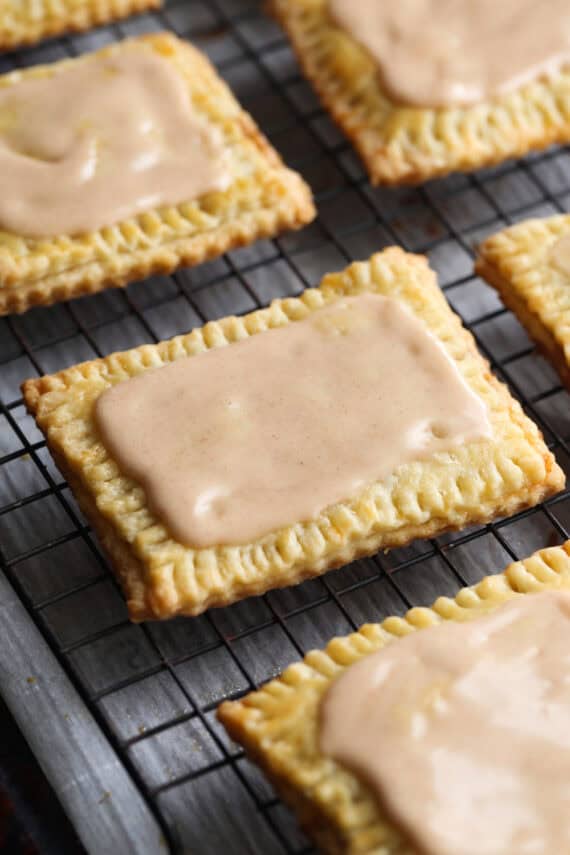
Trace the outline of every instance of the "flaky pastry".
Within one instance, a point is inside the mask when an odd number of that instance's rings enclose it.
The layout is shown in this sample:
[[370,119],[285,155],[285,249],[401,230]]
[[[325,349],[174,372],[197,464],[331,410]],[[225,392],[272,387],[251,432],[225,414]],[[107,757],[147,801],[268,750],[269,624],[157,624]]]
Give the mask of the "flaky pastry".
[[3,0],[0,16],[0,49],[11,49],[29,44],[67,32],[78,32],[161,6],[161,0],[32,0]]
[[[231,181],[227,190],[209,193],[175,206],[155,209],[96,231],[76,236],[62,235],[52,238],[27,238],[0,230],[0,315],[99,291],[105,287],[122,286],[155,273],[167,273],[181,265],[194,266],[231,249],[290,228],[298,228],[313,219],[315,213],[310,191],[298,174],[286,168],[248,114],[244,112],[204,55],[190,45],[165,33],[135,39],[108,47],[91,56],[112,56],[127,50],[153,51],[171,62],[187,83],[189,96],[197,116],[212,124],[223,137]],[[72,63],[89,63],[90,56],[11,73],[0,78],[0,87],[16,86],[21,80],[57,74]]]
[[374,60],[352,37],[333,23],[328,11],[328,0],[269,0],[269,8],[287,32],[305,74],[314,86],[324,105],[360,154],[373,183],[388,184],[418,183],[455,171],[470,170],[497,163],[555,143],[570,140],[570,68],[548,79],[541,78],[511,93],[474,106],[436,109],[416,108],[395,103],[383,90]]
[[499,232],[485,240],[479,248],[476,269],[477,273],[497,289],[505,305],[515,313],[532,338],[556,368],[564,384],[570,389],[570,275],[566,275],[552,264],[549,257],[553,247],[559,239],[566,235],[570,238],[570,215],[563,214],[543,219],[527,220]]
[[[503,385],[494,378],[472,339],[448,305],[425,258],[392,247],[364,262],[352,264],[343,272],[326,276],[319,288],[306,290],[300,297],[275,300],[271,306],[242,317],[229,317],[156,345],[146,345],[23,383],[25,402],[46,437],[51,452],[107,552],[124,589],[132,620],[167,618],[180,614],[193,615],[269,589],[295,584],[364,555],[476,523],[482,523],[532,505],[564,487],[564,477],[537,429]],[[149,369],[217,347],[299,320],[311,312],[342,297],[365,292],[378,293],[402,301],[443,345],[467,383],[486,405],[493,437],[462,445],[449,453],[439,453],[426,460],[401,465],[392,475],[367,487],[357,495],[329,507],[313,519],[282,528],[244,545],[193,549],[176,542],[149,509],[142,487],[122,474],[101,441],[93,415],[94,403],[105,389]]]
[[294,809],[301,825],[322,851],[331,855],[414,855],[416,851],[386,816],[369,788],[354,775],[319,750],[318,711],[320,702],[332,681],[354,662],[405,635],[437,624],[444,620],[467,621],[487,614],[509,599],[545,590],[570,590],[570,542],[540,551],[523,561],[513,563],[500,575],[488,576],[472,588],[463,588],[454,599],[440,597],[431,608],[413,608],[403,617],[390,617],[378,624],[368,624],[349,636],[333,639],[323,651],[310,651],[303,661],[289,666],[281,676],[239,701],[226,701],[218,708],[218,715],[231,737],[242,744],[248,754],[266,773],[283,799]]

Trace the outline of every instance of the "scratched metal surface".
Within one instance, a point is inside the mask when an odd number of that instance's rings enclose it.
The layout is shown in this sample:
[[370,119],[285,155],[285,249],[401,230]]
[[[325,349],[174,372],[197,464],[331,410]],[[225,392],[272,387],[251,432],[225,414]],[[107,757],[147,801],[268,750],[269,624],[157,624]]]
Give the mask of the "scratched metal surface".
[[0,71],[74,55],[130,35],[168,27],[202,47],[290,165],[300,170],[315,190],[320,218],[300,233],[261,243],[200,267],[0,322],[0,687],[90,853],[171,851],[236,855],[309,852],[310,848],[286,808],[215,722],[215,706],[225,697],[238,697],[311,649],[361,624],[453,592],[535,549],[568,538],[570,503],[567,493],[514,518],[364,560],[293,589],[276,592],[194,619],[159,625],[130,626],[123,601],[92,536],[22,403],[18,384],[28,376],[54,371],[76,362],[184,332],[210,319],[251,310],[278,296],[296,294],[322,276],[393,242],[429,255],[449,301],[473,331],[483,352],[542,428],[561,465],[568,469],[569,401],[550,366],[534,352],[522,328],[487,286],[472,275],[472,247],[487,234],[517,219],[568,210],[570,201],[570,151],[558,149],[492,170],[430,183],[419,189],[388,190],[371,188],[355,155],[318,104],[279,30],[252,0],[167,0],[164,11],[0,58]]

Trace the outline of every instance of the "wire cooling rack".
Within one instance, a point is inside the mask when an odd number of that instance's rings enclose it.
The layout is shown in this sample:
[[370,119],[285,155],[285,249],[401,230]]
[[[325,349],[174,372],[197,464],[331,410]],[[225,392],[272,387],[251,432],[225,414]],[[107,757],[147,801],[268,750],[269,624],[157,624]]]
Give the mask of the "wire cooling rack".
[[243,313],[318,283],[322,275],[394,242],[430,256],[448,300],[474,334],[483,353],[541,427],[560,464],[568,471],[569,399],[550,366],[537,355],[514,316],[503,309],[494,292],[473,275],[473,246],[488,234],[518,219],[568,210],[570,201],[570,150],[560,149],[468,176],[459,175],[414,189],[372,189],[355,154],[327,117],[304,79],[282,34],[256,3],[245,0],[167,0],[164,10],[113,26],[0,58],[0,71],[83,53],[126,36],[168,27],[206,51],[241,101],[291,166],[302,172],[317,196],[319,220],[300,232],[242,249],[204,266],[0,321],[0,513],[1,687],[90,852],[157,852],[156,833],[170,851],[243,855],[311,852],[291,815],[216,722],[214,709],[223,698],[237,698],[316,646],[363,624],[452,593],[536,549],[569,538],[570,504],[567,493],[512,518],[362,560],[313,581],[190,619],[136,626],[129,624],[121,595],[92,536],[22,404],[19,383],[27,377],[57,370],[73,363],[188,331],[192,327],[229,313]]

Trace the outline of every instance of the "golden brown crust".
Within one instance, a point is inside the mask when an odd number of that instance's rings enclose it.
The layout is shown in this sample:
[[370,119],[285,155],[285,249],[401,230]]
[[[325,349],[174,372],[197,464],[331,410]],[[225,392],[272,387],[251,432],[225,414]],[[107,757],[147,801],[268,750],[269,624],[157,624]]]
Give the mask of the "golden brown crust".
[[553,144],[570,141],[570,67],[551,79],[540,79],[511,94],[472,107],[440,109],[411,108],[394,103],[382,89],[375,64],[370,55],[347,34],[332,24],[327,9],[328,0],[268,0],[268,7],[287,32],[305,74],[312,83],[325,106],[360,154],[373,183],[388,184],[418,183],[456,171],[466,171],[501,162]]
[[74,0],[39,0],[33,3],[20,0],[3,0],[0,24],[0,49],[8,50],[24,46],[68,32],[79,32],[133,15],[141,12],[161,7],[161,0],[82,0],[78,2]]
[[563,235],[570,234],[570,215],[565,214],[548,218],[527,220],[491,236],[479,248],[475,271],[498,291],[505,305],[514,312],[540,349],[555,367],[566,387],[570,390],[570,283],[567,277],[550,264],[549,255],[554,244]]
[[[544,444],[540,432],[492,374],[477,351],[473,339],[448,306],[425,259],[392,248],[325,278],[319,289],[308,289],[301,297],[274,301],[270,307],[239,318],[229,317],[157,345],[147,345],[26,382],[23,387],[26,403],[46,437],[50,449],[100,538],[120,576],[133,620],[195,614],[273,588],[294,584],[363,555],[475,523],[482,523],[533,504],[564,487],[564,476]],[[365,291],[381,293],[403,301],[443,344],[470,386],[486,402],[493,431],[492,439],[462,446],[451,454],[436,455],[431,460],[402,466],[389,478],[370,486],[355,498],[327,508],[312,522],[291,525],[243,546],[193,550],[174,541],[160,521],[149,512],[143,488],[122,475],[99,439],[92,414],[94,403],[104,389],[148,369],[294,321],[341,296]]]
[[[92,233],[73,237],[62,235],[52,239],[28,239],[0,230],[0,315],[99,291],[108,287],[122,286],[155,273],[168,273],[180,265],[193,266],[232,249],[290,228],[298,228],[314,219],[315,212],[310,191],[299,175],[287,169],[248,114],[244,112],[206,58],[196,49],[167,33],[135,39],[105,48],[100,55],[129,50],[152,50],[167,58],[187,81],[194,108],[207,121],[215,124],[225,140],[232,182],[226,191],[206,194],[199,199],[168,208],[157,209]],[[0,86],[9,86],[29,77],[51,75],[75,62],[90,62],[90,56],[13,73],[0,78]]]
[[454,599],[440,597],[431,608],[413,608],[402,618],[392,616],[380,624],[368,624],[352,635],[332,640],[324,650],[309,652],[303,661],[289,666],[281,676],[237,702],[225,702],[218,708],[218,715],[231,737],[242,744],[251,758],[264,770],[284,800],[294,809],[303,828],[324,853],[335,855],[411,855],[414,851],[390,822],[368,788],[340,765],[320,753],[318,746],[318,708],[322,697],[331,683],[346,667],[400,637],[446,620],[466,621],[486,614],[510,598],[543,590],[570,590],[570,541],[563,545],[538,552],[527,559],[510,565],[501,575],[487,577],[473,587],[461,590]]

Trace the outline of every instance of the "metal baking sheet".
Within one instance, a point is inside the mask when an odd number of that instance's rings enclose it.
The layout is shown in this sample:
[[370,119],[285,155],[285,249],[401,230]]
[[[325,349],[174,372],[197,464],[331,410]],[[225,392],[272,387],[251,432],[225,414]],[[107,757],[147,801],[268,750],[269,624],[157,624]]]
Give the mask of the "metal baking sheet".
[[570,151],[563,148],[469,176],[459,175],[414,189],[373,189],[354,153],[319,105],[300,73],[283,35],[253,0],[167,0],[163,11],[0,58],[0,71],[75,55],[129,35],[169,28],[203,48],[288,163],[301,171],[315,191],[320,218],[305,230],[239,250],[211,263],[55,307],[0,321],[0,688],[90,853],[179,852],[271,855],[312,851],[288,811],[215,721],[215,707],[224,698],[238,696],[272,676],[308,650],[361,624],[453,592],[535,549],[567,539],[570,517],[568,493],[508,520],[360,561],[296,588],[274,592],[201,617],[162,624],[129,625],[122,598],[92,536],[22,403],[18,384],[26,377],[56,370],[85,359],[185,332],[211,318],[253,310],[278,296],[297,294],[322,276],[393,242],[429,255],[448,299],[475,335],[482,350],[543,430],[561,465],[568,471],[569,401],[550,366],[535,353],[523,329],[472,271],[472,248],[482,237],[518,219],[568,210],[570,199]]

